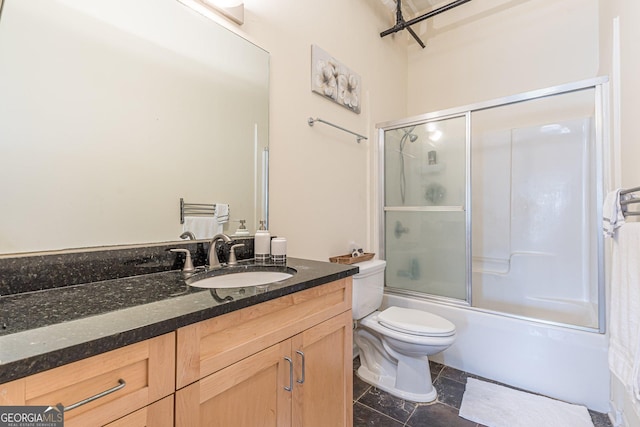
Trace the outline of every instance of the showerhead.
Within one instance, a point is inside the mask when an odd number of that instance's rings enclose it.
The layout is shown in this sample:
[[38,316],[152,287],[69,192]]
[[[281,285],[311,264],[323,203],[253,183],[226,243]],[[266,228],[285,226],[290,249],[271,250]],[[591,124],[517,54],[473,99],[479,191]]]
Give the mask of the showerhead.
[[415,127],[414,125],[413,127],[406,129],[408,128],[404,128],[403,131],[404,132],[403,139],[407,140],[406,139],[408,138],[412,143],[416,141],[418,138],[418,136],[412,133],[414,131]]

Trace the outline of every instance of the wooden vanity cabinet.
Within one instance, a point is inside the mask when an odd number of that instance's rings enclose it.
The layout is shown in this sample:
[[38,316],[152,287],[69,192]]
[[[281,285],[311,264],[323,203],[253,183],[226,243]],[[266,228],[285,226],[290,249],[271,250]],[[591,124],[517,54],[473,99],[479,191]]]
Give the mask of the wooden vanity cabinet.
[[[61,404],[66,407],[108,390],[112,392],[87,403],[65,412],[65,427],[81,426],[80,427],[105,425],[127,415],[136,413],[137,423],[131,422],[128,426],[145,425],[143,419],[150,419],[148,425],[171,425],[173,421],[173,394],[175,390],[175,333],[169,333],[164,335],[91,357],[56,368],[0,385],[0,405],[54,405]],[[170,424],[154,423],[154,419],[164,419],[171,406]],[[125,425],[120,422],[113,425]]]
[[170,333],[0,385],[0,405],[69,405],[111,389],[110,393],[65,412],[65,427],[88,426],[132,427],[207,426],[352,427],[352,353],[351,278],[349,277],[235,311],[187,326]]
[[174,394],[162,399],[106,425],[106,427],[172,427],[174,424]]
[[179,329],[177,335],[177,365],[176,426],[258,426],[299,427],[352,426],[352,355],[351,278],[347,278],[250,307]]

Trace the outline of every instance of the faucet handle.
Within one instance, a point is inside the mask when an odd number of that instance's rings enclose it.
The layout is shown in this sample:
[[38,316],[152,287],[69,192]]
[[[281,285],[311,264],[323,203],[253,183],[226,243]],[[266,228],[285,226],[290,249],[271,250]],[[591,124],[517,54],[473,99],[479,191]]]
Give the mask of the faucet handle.
[[170,249],[170,252],[177,253],[184,253],[186,257],[184,264],[183,270],[181,271],[187,272],[191,272],[195,271],[195,269],[192,262],[191,255],[190,251],[187,249],[181,249],[173,248],[175,249]]
[[237,260],[235,250],[235,248],[240,247],[245,247],[244,243],[238,243],[240,244],[235,244],[230,247],[229,258],[228,265],[237,265]]

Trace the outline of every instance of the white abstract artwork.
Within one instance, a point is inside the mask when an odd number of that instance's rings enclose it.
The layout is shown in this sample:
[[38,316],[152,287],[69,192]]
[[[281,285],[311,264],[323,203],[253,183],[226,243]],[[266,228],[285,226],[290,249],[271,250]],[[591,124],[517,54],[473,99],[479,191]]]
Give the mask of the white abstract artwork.
[[312,91],[321,95],[341,105],[358,114],[361,112],[361,77],[320,48],[312,44],[311,51],[311,62],[312,66],[311,75],[311,80]]

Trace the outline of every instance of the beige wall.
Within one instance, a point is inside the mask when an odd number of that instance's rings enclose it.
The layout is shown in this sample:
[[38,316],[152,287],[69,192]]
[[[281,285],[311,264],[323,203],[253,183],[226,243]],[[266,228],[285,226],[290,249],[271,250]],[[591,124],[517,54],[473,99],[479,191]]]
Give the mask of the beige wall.
[[[270,156],[270,226],[272,233],[288,238],[288,254],[292,256],[323,260],[347,252],[350,241],[355,241],[369,250],[373,249],[368,242],[372,207],[369,173],[371,150],[375,143],[375,123],[405,115],[407,61],[404,38],[380,38],[378,33],[391,25],[390,16],[376,0],[327,0],[320,2],[289,0],[245,0],[245,24],[239,28],[226,24],[271,53]],[[362,113],[356,114],[315,94],[310,91],[310,50],[314,43],[362,76]],[[322,124],[309,127],[306,120],[310,116],[322,118],[369,137],[368,141],[357,145],[355,137]]]
[[[640,169],[636,163],[640,156],[640,145],[638,141],[637,118],[640,113],[640,48],[637,43],[640,38],[640,3],[636,0],[601,0],[600,13],[601,28],[600,33],[600,51],[601,61],[600,74],[611,74],[612,97],[611,101],[612,119],[612,134],[613,144],[620,154],[619,169],[614,176],[616,186],[629,187],[635,187],[640,186]],[[617,30],[619,37],[613,36]]]
[[[392,24],[392,16],[376,1],[365,0],[349,1],[302,2],[291,0],[245,0],[245,25],[241,27],[223,23],[271,53],[271,77],[270,142],[271,146],[270,201],[272,233],[288,237],[290,256],[322,259],[345,252],[352,240],[374,251],[375,230],[371,162],[375,140],[375,123],[596,76],[598,72],[597,0],[482,0],[467,4],[424,23],[427,49],[420,49],[412,41],[407,55],[405,34],[380,39],[377,34]],[[318,45],[362,76],[363,112],[357,115],[310,92],[310,44]],[[305,123],[308,116],[318,116],[368,136],[370,141],[357,145],[353,137],[320,124],[311,128]]]
[[414,44],[410,47],[408,82],[408,114],[415,115],[488,100],[527,91],[594,77],[598,74],[598,0],[477,0],[437,16],[426,25],[426,49],[422,50]]

